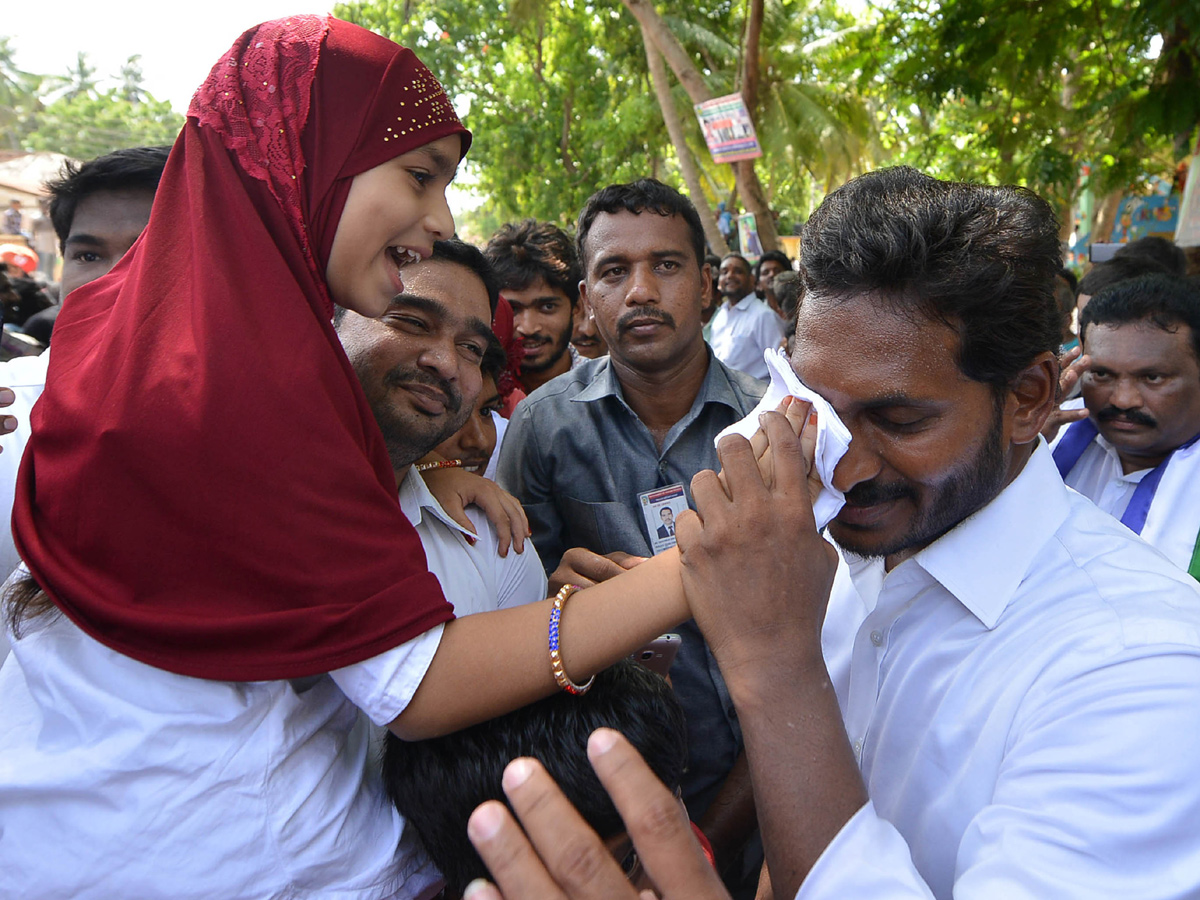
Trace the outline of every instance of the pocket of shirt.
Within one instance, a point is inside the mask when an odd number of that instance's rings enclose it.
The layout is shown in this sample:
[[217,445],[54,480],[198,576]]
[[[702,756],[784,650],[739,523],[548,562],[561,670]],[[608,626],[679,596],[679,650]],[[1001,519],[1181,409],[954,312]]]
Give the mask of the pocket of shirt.
[[566,527],[565,546],[581,546],[600,554],[621,551],[637,555],[650,556],[650,548],[637,512],[625,503],[615,501],[593,502],[584,501],[562,494],[560,498],[564,523]]

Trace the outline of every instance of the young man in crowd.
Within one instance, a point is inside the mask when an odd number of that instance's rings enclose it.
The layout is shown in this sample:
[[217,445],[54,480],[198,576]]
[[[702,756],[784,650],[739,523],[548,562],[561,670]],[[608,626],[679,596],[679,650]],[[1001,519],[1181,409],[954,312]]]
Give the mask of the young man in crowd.
[[1094,296],[1082,315],[1081,326],[1086,368],[1081,377],[1082,399],[1089,417],[1069,426],[1054,443],[1054,458],[1065,481],[1164,553],[1174,563],[1200,579],[1200,288],[1184,279],[1166,275],[1149,275],[1112,284]]
[[500,278],[502,294],[513,309],[515,335],[524,349],[520,378],[522,388],[527,395],[550,380],[573,369],[578,357],[571,344],[578,308],[580,272],[573,241],[567,234],[552,224],[527,219],[519,223],[505,225],[488,243],[485,253]]
[[792,271],[791,261],[784,252],[775,250],[765,252],[754,267],[754,274],[756,289],[756,296],[763,301],[781,318],[785,318],[782,307],[777,297],[774,287],[774,279],[779,274]]
[[[934,897],[1185,898],[1200,894],[1200,845],[1193,833],[1200,806],[1200,617],[1200,587],[1129,530],[1064,485],[1039,434],[1056,401],[1060,331],[1051,283],[1059,262],[1057,224],[1050,206],[1023,189],[939,182],[906,168],[862,175],[827,197],[806,227],[801,263],[805,284],[792,363],[801,380],[829,401],[854,438],[832,477],[847,504],[827,528],[838,552],[815,530],[800,443],[778,413],[763,416],[773,458],[765,479],[748,443],[734,436],[722,442],[723,480],[703,472],[693,484],[698,516],[681,515],[678,530],[689,602],[722,667],[746,740],[771,880],[776,898]],[[603,731],[591,740],[592,758],[612,795],[622,795],[634,840],[654,855],[656,883],[668,896],[715,897],[682,826],[655,794],[643,805],[630,795],[647,780],[626,746]],[[508,794],[569,897],[584,897],[581,861],[598,858],[574,821],[559,828],[556,844],[545,842],[544,813],[566,822],[545,777],[521,762]],[[516,888],[544,870],[497,807],[485,805],[471,822],[478,849]],[[791,527],[763,526],[768,511],[794,513]],[[613,874],[608,866],[591,867],[588,888]]]
[[755,295],[755,281],[749,262],[738,253],[730,253],[721,261],[718,284],[723,302],[712,319],[711,344],[715,355],[726,365],[757,378],[769,377],[763,351],[781,347],[784,339],[783,320]]
[[[674,490],[690,498],[690,480],[700,470],[717,466],[714,436],[753,410],[765,386],[719,362],[703,341],[700,314],[712,275],[704,260],[704,233],[694,206],[678,192],[650,178],[638,182],[607,187],[591,197],[580,214],[577,236],[584,271],[581,295],[609,349],[608,358],[589,361],[525,400],[512,417],[501,452],[498,481],[521,501],[529,518],[533,541],[548,569],[580,559],[579,571],[559,577],[579,583],[620,569],[596,554],[651,555],[661,521],[650,499],[659,492]],[[743,758],[740,730],[714,660],[693,621],[680,626],[682,646],[671,674],[688,720],[690,764],[682,786],[688,810],[713,842],[719,864],[736,868],[743,848],[754,827],[753,800]]]

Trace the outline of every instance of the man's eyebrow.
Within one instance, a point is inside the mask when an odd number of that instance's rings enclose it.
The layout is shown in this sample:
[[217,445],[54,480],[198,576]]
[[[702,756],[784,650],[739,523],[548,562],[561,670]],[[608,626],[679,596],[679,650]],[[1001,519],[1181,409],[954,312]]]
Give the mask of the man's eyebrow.
[[[648,254],[654,259],[682,259],[691,255],[689,250],[668,248],[659,250],[651,250]],[[615,263],[623,263],[628,261],[630,254],[626,253],[610,253],[596,259],[592,265],[596,268]]]
[[857,408],[865,410],[900,407],[932,407],[941,405],[935,401],[917,398],[901,393],[894,393],[876,397],[854,404]]
[[105,243],[99,237],[84,233],[78,234],[70,234],[64,242],[64,246],[82,245],[91,246],[100,246]]
[[[444,321],[454,317],[445,303],[434,298],[408,293],[404,293],[396,296],[391,302],[390,309],[410,309],[420,311]],[[464,325],[466,329],[485,339],[493,339],[494,335],[489,323],[475,316],[466,318]]]

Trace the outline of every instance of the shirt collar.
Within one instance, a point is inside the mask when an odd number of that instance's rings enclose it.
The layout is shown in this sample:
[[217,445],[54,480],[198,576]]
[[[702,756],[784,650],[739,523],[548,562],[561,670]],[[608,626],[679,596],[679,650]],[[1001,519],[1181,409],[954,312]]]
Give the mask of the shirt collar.
[[[1041,439],[1021,472],[996,498],[886,576],[890,578],[916,565],[943,586],[989,630],[995,626],[1043,546],[1063,524],[1069,513],[1068,495],[1045,441]],[[847,553],[851,576],[865,600],[878,596],[883,560],[865,560]]]
[[[741,407],[738,396],[730,383],[726,370],[718,363],[710,348],[706,348],[708,356],[708,368],[703,382],[692,406],[692,410],[701,409],[705,403],[714,402],[726,405],[741,415]],[[572,402],[593,402],[604,397],[614,397],[627,407],[620,384],[609,358],[605,357],[600,360],[601,364],[590,382],[576,395],[572,398]]]
[[749,308],[753,301],[757,299],[757,294],[753,290],[735,304],[731,304],[731,310],[739,310],[743,311]]
[[439,522],[471,539],[475,537],[451,518],[440,505],[414,466],[410,468],[400,485],[398,495],[402,511],[416,529],[422,523],[424,511],[428,511]]

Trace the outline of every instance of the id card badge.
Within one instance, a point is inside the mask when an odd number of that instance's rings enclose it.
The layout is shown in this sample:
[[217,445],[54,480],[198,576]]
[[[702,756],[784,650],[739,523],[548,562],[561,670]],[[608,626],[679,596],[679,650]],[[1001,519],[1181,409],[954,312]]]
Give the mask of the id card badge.
[[638,499],[647,527],[652,553],[656,555],[676,546],[675,521],[678,514],[689,508],[684,486],[678,483],[638,494]]

